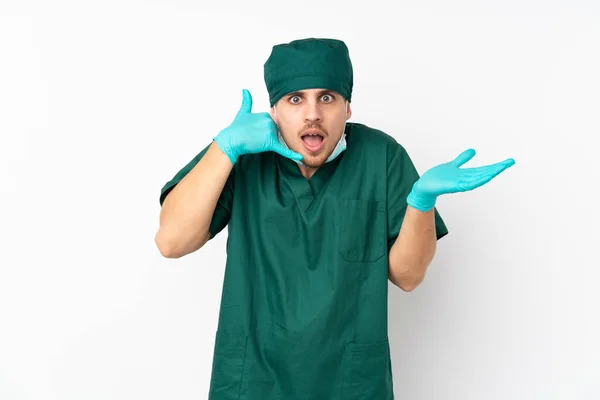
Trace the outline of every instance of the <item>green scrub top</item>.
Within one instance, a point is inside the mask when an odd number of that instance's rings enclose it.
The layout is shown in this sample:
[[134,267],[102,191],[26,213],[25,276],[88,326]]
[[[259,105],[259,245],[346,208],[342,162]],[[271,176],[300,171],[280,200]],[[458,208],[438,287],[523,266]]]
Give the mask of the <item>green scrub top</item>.
[[[319,168],[309,180],[302,176],[296,163],[273,152],[241,156],[235,165],[219,199],[210,226],[211,239],[228,225],[227,256],[218,323],[216,331],[209,400],[264,400],[277,399],[320,400],[385,400],[394,398],[388,334],[388,253],[399,232],[406,209],[406,198],[419,175],[407,152],[395,139],[383,132],[358,123],[346,123],[347,149],[334,160]],[[160,199],[161,205],[166,195],[197,163],[207,150],[207,146],[163,187]],[[448,231],[436,208],[435,220],[438,239],[446,235]]]

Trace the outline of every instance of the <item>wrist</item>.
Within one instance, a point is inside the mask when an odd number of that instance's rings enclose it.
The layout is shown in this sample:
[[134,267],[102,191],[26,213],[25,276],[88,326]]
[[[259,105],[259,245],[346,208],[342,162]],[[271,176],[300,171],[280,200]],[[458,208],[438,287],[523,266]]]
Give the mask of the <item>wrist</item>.
[[234,166],[239,156],[229,141],[224,139],[226,138],[220,132],[213,140],[217,145],[220,150],[227,156]]
[[427,194],[419,191],[415,184],[412,188],[407,198],[407,204],[412,207],[420,211],[425,212],[429,211],[436,206],[435,205],[437,197],[433,195]]

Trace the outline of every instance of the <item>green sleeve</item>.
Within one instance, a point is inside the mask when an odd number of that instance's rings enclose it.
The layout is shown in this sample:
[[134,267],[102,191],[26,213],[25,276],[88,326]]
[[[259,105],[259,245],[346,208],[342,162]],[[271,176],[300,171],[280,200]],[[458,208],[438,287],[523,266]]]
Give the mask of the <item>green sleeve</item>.
[[[396,143],[394,146],[388,146],[387,190],[388,238],[388,248],[392,247],[399,233],[403,221],[407,206],[406,201],[414,183],[418,180],[420,176],[417,170],[405,148],[401,145]],[[448,234],[448,230],[436,207],[434,211],[435,216],[436,234],[438,240]]]
[[[222,231],[229,222],[231,215],[232,204],[233,200],[234,183],[234,177],[235,167],[230,174],[220,195],[209,227],[210,239],[214,238],[218,233]],[[160,205],[162,206],[164,201],[173,188],[194,168],[208,150],[209,144],[198,154],[175,174],[173,178],[162,187],[160,195]]]

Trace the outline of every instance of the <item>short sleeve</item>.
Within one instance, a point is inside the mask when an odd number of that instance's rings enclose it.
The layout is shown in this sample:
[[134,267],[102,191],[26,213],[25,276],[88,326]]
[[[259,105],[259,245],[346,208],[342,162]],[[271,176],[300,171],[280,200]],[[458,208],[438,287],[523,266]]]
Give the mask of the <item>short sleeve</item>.
[[[231,214],[233,199],[235,167],[230,174],[226,182],[223,190],[217,202],[209,228],[210,235],[210,239],[214,238],[218,233],[222,231],[229,222]],[[199,162],[209,149],[210,145],[208,145],[198,154],[175,174],[171,180],[162,187],[160,195],[160,205],[162,206],[167,196],[174,188]]]
[[[388,147],[387,185],[388,239],[388,249],[392,247],[399,233],[407,207],[407,198],[411,190],[413,185],[420,177],[419,173],[406,150],[401,144],[396,144]],[[436,207],[434,213],[435,217],[436,235],[438,240],[448,234],[448,230]]]

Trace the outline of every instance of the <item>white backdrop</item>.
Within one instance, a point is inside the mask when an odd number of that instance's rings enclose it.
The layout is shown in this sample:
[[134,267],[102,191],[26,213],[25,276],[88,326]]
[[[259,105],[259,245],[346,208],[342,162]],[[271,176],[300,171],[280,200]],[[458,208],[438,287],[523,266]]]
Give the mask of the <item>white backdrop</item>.
[[0,13],[0,400],[206,399],[224,267],[226,230],[200,251],[176,260],[163,259],[155,246],[161,186],[231,121],[241,104],[241,88],[251,90],[255,113],[269,109],[262,67],[274,44],[308,36],[341,38],[348,44],[355,71],[352,120],[389,132],[407,148],[421,173],[473,146],[478,153],[466,166],[479,166],[515,157],[516,165],[476,191],[440,197],[437,205],[451,232],[441,242],[424,284],[408,294],[390,284],[390,332],[396,397],[403,400],[591,400],[600,398],[600,292],[596,289],[600,274],[597,194],[600,171],[597,163],[600,101],[600,8],[595,1],[549,0],[396,2],[394,7],[382,3],[261,1],[205,6],[190,0],[116,1],[2,1]]

